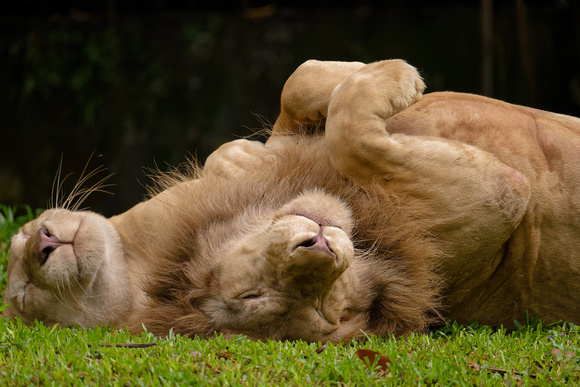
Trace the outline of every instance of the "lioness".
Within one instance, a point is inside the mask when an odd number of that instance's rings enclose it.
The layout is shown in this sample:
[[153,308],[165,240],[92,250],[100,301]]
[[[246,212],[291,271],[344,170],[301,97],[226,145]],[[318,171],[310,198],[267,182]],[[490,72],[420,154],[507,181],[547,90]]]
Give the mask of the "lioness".
[[[142,285],[158,263],[159,250],[164,251],[164,244],[172,244],[171,235],[156,231],[163,228],[171,211],[165,212],[165,204],[171,200],[172,190],[159,190],[158,194],[121,215],[108,219],[94,212],[73,210],[55,200],[55,208],[46,211],[36,219],[24,225],[12,239],[9,262],[7,270],[8,280],[4,295],[4,305],[10,304],[3,312],[4,317],[17,317],[28,324],[36,320],[42,321],[47,325],[77,325],[83,327],[93,327],[99,324],[109,324],[115,327],[125,327],[129,317],[146,299]],[[262,163],[262,157],[269,158],[262,143],[234,141],[221,147],[208,158],[203,174],[226,180],[231,176],[243,175],[247,169]],[[197,176],[191,175],[181,184],[197,184]]]
[[[72,213],[56,210],[25,226],[13,243],[5,301],[13,304],[5,313],[29,321],[37,318],[49,323],[92,325],[105,322],[121,327],[129,318],[139,330],[143,321],[154,332],[162,334],[173,328],[176,332],[193,335],[213,332],[244,333],[254,337],[322,339],[340,340],[361,335],[361,329],[376,334],[402,334],[423,329],[437,312],[438,276],[434,269],[442,255],[438,240],[428,233],[436,230],[440,238],[453,241],[442,249],[450,258],[502,244],[521,217],[527,200],[527,184],[521,176],[486,153],[465,145],[437,139],[417,139],[418,143],[444,147],[445,152],[428,150],[428,156],[444,166],[454,161],[458,174],[433,175],[426,164],[410,164],[410,171],[431,187],[434,183],[451,185],[448,191],[427,189],[416,199],[412,193],[385,190],[381,183],[361,185],[343,178],[332,166],[323,136],[278,136],[266,146],[244,141],[224,145],[221,154],[245,155],[264,154],[271,159],[245,174],[234,173],[229,179],[204,171],[199,179],[182,182],[110,221],[90,213]],[[388,80],[383,100],[394,107],[387,115],[407,107],[420,97],[424,86],[415,69],[401,61],[386,61],[380,65]],[[472,237],[481,228],[493,228],[496,233],[479,245],[465,248],[463,237]],[[472,181],[479,190],[470,200],[450,200],[449,192],[458,196]],[[402,163],[410,153],[425,157],[425,149],[410,147],[399,154]],[[443,226],[447,224],[473,224],[460,233]],[[148,302],[139,286],[142,281],[151,282]],[[449,216],[450,207],[459,209],[458,214]],[[144,300],[149,309],[138,314]],[[151,275],[160,261],[157,275]]]

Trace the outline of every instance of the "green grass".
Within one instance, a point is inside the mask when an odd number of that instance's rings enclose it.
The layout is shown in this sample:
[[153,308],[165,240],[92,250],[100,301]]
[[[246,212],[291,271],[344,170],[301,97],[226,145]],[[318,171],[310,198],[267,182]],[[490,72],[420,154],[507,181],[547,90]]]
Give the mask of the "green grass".
[[[464,326],[453,324],[428,334],[418,334],[399,339],[371,337],[359,342],[341,345],[297,342],[252,342],[241,336],[229,341],[219,336],[209,340],[177,337],[158,339],[146,333],[135,337],[124,331],[100,327],[93,329],[46,327],[40,322],[29,328],[18,321],[0,319],[0,384],[5,385],[196,385],[200,384],[235,385],[287,384],[292,385],[375,385],[380,384],[415,385],[546,385],[578,384],[580,380],[580,332],[577,326],[564,323],[546,328],[536,317],[531,317],[514,333],[475,324]],[[4,221],[0,230],[17,230],[19,224],[35,214],[25,209],[23,217],[7,217],[7,207],[0,207]],[[386,356],[387,362],[374,368],[357,356],[357,349],[368,349]],[[0,243],[7,247],[9,236],[0,233]],[[4,269],[8,254],[3,249],[0,262]],[[142,347],[133,344],[150,344]]]

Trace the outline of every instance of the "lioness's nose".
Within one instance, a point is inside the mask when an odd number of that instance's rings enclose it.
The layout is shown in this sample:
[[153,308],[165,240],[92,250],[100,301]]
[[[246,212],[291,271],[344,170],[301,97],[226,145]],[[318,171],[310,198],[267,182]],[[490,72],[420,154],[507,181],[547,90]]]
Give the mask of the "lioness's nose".
[[41,262],[41,266],[45,263],[51,253],[57,248],[61,246],[66,243],[59,240],[56,236],[51,234],[45,227],[42,227],[39,232],[40,232],[39,238],[40,240],[38,249]]

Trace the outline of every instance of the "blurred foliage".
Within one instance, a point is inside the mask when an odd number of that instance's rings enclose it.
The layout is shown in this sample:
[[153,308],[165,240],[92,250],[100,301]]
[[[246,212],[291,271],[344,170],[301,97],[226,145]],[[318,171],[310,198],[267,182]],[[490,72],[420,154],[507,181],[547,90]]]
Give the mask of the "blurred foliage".
[[30,206],[13,207],[0,204],[0,289],[6,289],[7,272],[10,244],[12,236],[18,232],[19,228],[29,221],[39,216],[44,211],[41,209],[32,210]]
[[5,255],[9,246],[11,237],[17,232],[19,228],[27,222],[34,219],[40,215],[43,211],[42,209],[32,210],[31,206],[23,206],[20,208],[8,206],[0,204],[0,256]]
[[[198,155],[201,161],[223,142],[248,134],[275,120],[279,110],[279,95],[285,80],[299,64],[308,59],[372,61],[389,58],[404,58],[421,70],[430,91],[449,90],[480,93],[482,89],[480,9],[476,3],[444,2],[438,6],[424,1],[407,5],[389,3],[377,8],[362,2],[351,5],[290,6],[284,2],[261,2],[252,9],[253,2],[243,2],[220,12],[210,6],[197,13],[194,5],[187,5],[186,12],[149,2],[129,7],[112,1],[108,9],[82,8],[84,2],[73,2],[76,7],[53,10],[46,4],[36,15],[23,8],[0,17],[3,33],[0,37],[0,84],[4,85],[0,98],[0,202],[12,204],[26,203],[44,208],[61,155],[65,171],[80,171],[92,152],[96,150],[96,161],[114,173],[115,196],[101,195],[87,201],[87,205],[110,216],[131,207],[144,195],[147,182],[143,169],[182,162],[188,153]],[[494,96],[507,101],[580,116],[580,27],[578,5],[567,1],[533,2],[527,9],[525,35],[531,43],[528,51],[521,49],[515,4],[499,2],[494,10]],[[531,63],[533,83],[523,70],[523,63]]]

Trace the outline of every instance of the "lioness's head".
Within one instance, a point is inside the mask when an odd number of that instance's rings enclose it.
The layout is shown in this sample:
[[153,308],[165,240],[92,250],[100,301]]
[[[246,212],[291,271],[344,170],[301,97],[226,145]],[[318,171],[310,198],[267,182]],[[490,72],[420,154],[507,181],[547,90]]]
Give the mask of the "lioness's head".
[[25,224],[12,239],[8,269],[8,282],[4,297],[4,304],[11,304],[4,312],[5,317],[18,317],[26,324],[38,319],[47,324],[76,325],[87,327],[106,322],[113,322],[129,307],[127,274],[124,265],[123,252],[117,232],[107,219],[95,213],[82,211],[71,211],[63,209],[52,209],[45,212],[38,218]]

